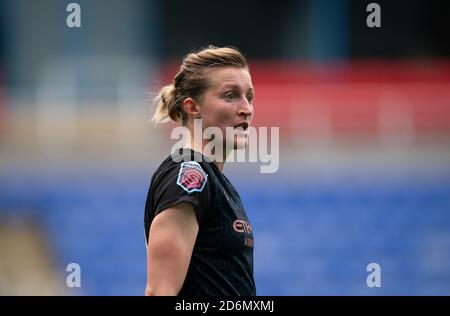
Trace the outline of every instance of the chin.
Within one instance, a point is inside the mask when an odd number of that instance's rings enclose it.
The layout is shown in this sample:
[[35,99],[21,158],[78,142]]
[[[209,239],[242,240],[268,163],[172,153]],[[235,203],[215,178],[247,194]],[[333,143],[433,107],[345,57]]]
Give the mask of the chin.
[[239,150],[246,149],[248,145],[248,138],[246,137],[237,137],[234,142],[234,150]]

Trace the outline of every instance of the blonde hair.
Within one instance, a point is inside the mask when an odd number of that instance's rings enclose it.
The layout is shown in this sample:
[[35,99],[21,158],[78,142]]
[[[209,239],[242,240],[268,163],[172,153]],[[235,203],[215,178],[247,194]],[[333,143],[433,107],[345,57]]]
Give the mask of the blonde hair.
[[182,121],[183,125],[187,123],[189,118],[183,107],[183,102],[186,98],[190,97],[200,102],[203,94],[209,87],[210,83],[207,76],[207,71],[212,68],[225,67],[229,66],[248,69],[248,66],[245,58],[240,51],[235,48],[229,47],[216,47],[211,45],[204,49],[191,53],[185,56],[179,71],[174,78],[172,84],[167,85],[162,88],[154,101],[156,109],[152,119],[157,123],[161,123],[171,121]]

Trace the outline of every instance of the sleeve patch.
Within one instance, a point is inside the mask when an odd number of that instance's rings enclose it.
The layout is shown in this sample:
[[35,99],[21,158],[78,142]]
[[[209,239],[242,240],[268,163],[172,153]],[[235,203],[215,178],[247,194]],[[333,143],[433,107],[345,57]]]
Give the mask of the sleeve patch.
[[198,162],[194,161],[184,162],[181,164],[177,180],[177,185],[181,186],[185,191],[189,193],[196,192],[201,192],[204,188],[207,181],[208,176],[203,170]]

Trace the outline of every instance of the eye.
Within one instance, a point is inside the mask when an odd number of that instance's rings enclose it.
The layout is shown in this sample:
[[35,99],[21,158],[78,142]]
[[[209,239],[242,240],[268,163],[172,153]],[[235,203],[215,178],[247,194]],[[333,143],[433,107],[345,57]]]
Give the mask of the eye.
[[254,97],[253,94],[248,94],[247,97],[248,102],[251,103],[252,103]]
[[236,97],[236,93],[232,92],[228,92],[225,96],[226,99],[232,101],[230,100],[234,100]]

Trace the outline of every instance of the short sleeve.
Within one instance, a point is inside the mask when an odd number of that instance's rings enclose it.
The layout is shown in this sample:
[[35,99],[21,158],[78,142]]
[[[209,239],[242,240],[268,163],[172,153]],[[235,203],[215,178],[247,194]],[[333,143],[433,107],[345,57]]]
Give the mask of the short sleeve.
[[209,207],[211,198],[211,182],[207,174],[198,162],[194,161],[190,161],[181,163],[169,168],[158,175],[153,184],[154,186],[154,216],[164,210],[182,202],[187,202],[193,205],[196,215],[198,223],[200,224]]

